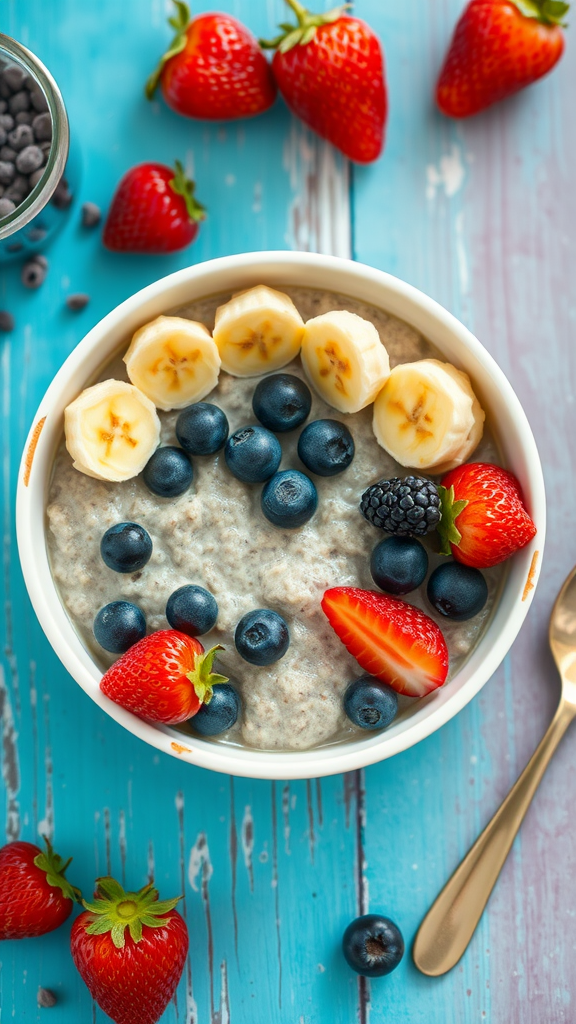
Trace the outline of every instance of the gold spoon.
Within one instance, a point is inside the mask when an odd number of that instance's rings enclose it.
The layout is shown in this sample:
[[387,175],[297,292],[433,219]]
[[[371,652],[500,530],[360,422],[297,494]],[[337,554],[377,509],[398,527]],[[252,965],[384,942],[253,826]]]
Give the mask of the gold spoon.
[[474,932],[532,799],[552,756],[570,723],[576,715],[576,566],[565,581],[552,610],[549,629],[549,642],[562,682],[560,702],[548,730],[525,769],[504,801],[439,895],[420,926],[413,948],[413,959],[418,969],[428,976],[439,976],[450,970],[462,957]]

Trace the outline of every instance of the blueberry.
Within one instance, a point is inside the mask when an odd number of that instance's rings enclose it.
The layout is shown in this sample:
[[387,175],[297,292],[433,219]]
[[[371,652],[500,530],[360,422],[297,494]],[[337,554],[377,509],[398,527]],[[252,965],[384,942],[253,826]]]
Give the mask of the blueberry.
[[266,484],[262,491],[261,506],[264,516],[277,527],[289,529],[294,529],[302,526],[314,515],[318,502],[318,497],[315,485],[306,475],[296,470],[286,470],[275,474]]
[[146,624],[145,617],[140,608],[127,601],[115,601],[100,609],[94,620],[93,629],[94,635],[99,645],[109,652],[121,654],[125,652],[146,635]]
[[187,454],[180,448],[173,446],[165,446],[159,448],[155,451],[146,465],[143,472],[143,479],[146,485],[153,493],[163,497],[175,497],[180,495],[188,489],[193,479],[193,469]]
[[236,723],[240,709],[240,701],[237,691],[229,683],[222,683],[214,686],[212,698],[208,704],[203,704],[195,716],[190,720],[190,724],[196,732],[204,736],[215,736],[228,730]]
[[148,533],[141,525],[130,522],[123,522],[110,527],[103,536],[100,548],[102,559],[109,568],[119,573],[131,573],[142,569],[150,559],[152,552],[152,542]]
[[191,455],[209,455],[213,454],[222,448],[228,436],[229,430],[229,424],[226,416],[220,408],[212,404],[204,402],[199,402],[186,408],[179,414],[176,424],[176,436],[183,449]]
[[95,203],[88,201],[83,204],[81,212],[81,218],[82,226],[86,228],[92,228],[98,225],[101,220],[101,210]]
[[478,569],[454,562],[448,562],[437,567],[429,578],[427,589],[427,595],[430,602],[439,613],[448,618],[457,621],[464,621],[477,615],[485,605],[488,597],[488,588],[484,577]]
[[374,914],[368,914],[357,918],[349,924],[344,933],[342,945],[344,956],[349,966],[359,974],[369,977],[378,977],[388,974],[398,966],[404,954],[404,942],[400,930],[389,918]]
[[265,609],[258,609],[244,615],[237,625],[235,633],[235,642],[237,650],[243,659],[254,665],[264,666],[274,663],[283,657],[289,647],[290,641],[288,627],[284,619],[276,612]]
[[66,297],[66,306],[73,311],[79,311],[85,308],[90,303],[90,296],[86,293],[74,293]]
[[345,470],[351,463],[354,457],[355,449],[353,437],[347,427],[339,421],[327,419],[314,421],[306,426],[300,436],[298,443],[298,456],[304,464],[311,472],[324,477],[333,476]]
[[24,264],[21,271],[21,280],[24,286],[30,289],[36,289],[41,286],[45,279],[47,274],[47,263],[44,263],[41,257],[35,256]]
[[404,596],[422,584],[428,571],[428,556],[422,544],[416,538],[400,536],[390,536],[379,543],[373,550],[370,563],[370,570],[373,580],[380,589],[397,596]]
[[306,420],[310,412],[312,399],[310,390],[300,378],[289,374],[281,373],[265,377],[257,386],[254,393],[252,405],[255,416],[266,428],[275,432],[285,432],[295,429]]
[[225,446],[225,458],[229,469],[239,480],[250,483],[254,483],[266,481],[276,473],[282,457],[282,451],[279,441],[270,431],[258,425],[244,427],[236,431],[228,439]]
[[364,675],[349,685],[345,691],[344,700],[344,710],[349,719],[356,725],[363,729],[370,730],[382,729],[388,726],[396,716],[398,708],[398,697],[396,692],[390,687],[371,676]]
[[218,606],[216,600],[210,592],[197,585],[186,585],[174,591],[167,602],[166,611],[166,618],[172,628],[194,637],[202,635],[210,631],[216,623],[218,612]]

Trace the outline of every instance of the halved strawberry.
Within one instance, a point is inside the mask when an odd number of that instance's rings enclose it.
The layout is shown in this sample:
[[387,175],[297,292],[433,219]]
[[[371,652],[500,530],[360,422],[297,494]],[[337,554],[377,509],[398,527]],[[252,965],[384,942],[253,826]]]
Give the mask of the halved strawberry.
[[421,697],[443,685],[447,678],[449,659],[446,643],[438,625],[422,611],[409,604],[376,592],[350,587],[335,587],[325,592],[321,605],[332,627],[346,647],[364,670],[389,685],[399,693],[413,697]]

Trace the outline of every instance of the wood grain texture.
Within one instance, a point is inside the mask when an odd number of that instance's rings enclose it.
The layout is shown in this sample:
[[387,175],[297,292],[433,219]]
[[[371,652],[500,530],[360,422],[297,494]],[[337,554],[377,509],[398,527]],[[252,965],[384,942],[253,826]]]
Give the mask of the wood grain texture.
[[[211,213],[191,251],[160,259],[108,255],[74,217],[51,251],[48,281],[36,294],[23,290],[15,267],[0,274],[0,305],[15,313],[18,330],[0,339],[3,550],[0,697],[3,784],[0,813],[7,839],[54,835],[61,853],[74,855],[73,878],[89,894],[95,875],[112,870],[133,887],[154,876],[165,895],[183,891],[192,944],[185,976],[164,1018],[167,1024],[381,1024],[453,1024],[523,1020],[521,1024],[571,1024],[576,1018],[576,849],[571,780],[576,764],[576,747],[569,736],[552,765],[465,959],[448,977],[434,980],[419,976],[407,956],[394,975],[368,985],[347,970],[339,951],[340,934],[354,914],[369,908],[392,915],[410,943],[424,911],[527,760],[552,713],[558,687],[544,638],[553,597],[576,557],[574,444],[576,195],[572,183],[576,144],[570,101],[576,87],[576,72],[571,48],[555,74],[517,98],[465,125],[448,122],[434,112],[430,97],[439,62],[462,3],[458,0],[414,0],[410,5],[358,0],[355,11],[373,24],[385,43],[392,111],[385,158],[373,167],[353,169],[291,118],[281,103],[254,122],[208,126],[188,122],[142,97],[142,82],[167,38],[164,0],[82,3],[71,0],[11,0],[2,27],[44,58],[62,87],[84,160],[81,197],[106,207],[115,183],[129,165],[143,159],[185,160]],[[13,517],[17,464],[37,403],[58,366],[87,330],[123,298],[158,277],[193,261],[242,250],[290,247],[346,254],[404,277],[438,299],[469,325],[502,365],[527,408],[543,457],[549,497],[550,529],[542,580],[526,626],[506,663],[472,704],[434,737],[390,761],[351,776],[286,784],[227,779],[157,754],[105,717],[67,676],[45,641],[26,597],[16,554]],[[39,983],[59,993],[55,1024],[104,1024],[70,962],[67,927],[48,939],[1,945],[0,1020],[37,1021],[36,991]],[[244,19],[257,34],[269,35],[285,11],[280,0],[223,0],[217,5]],[[79,314],[65,309],[64,298],[73,291],[89,291],[92,303]]]

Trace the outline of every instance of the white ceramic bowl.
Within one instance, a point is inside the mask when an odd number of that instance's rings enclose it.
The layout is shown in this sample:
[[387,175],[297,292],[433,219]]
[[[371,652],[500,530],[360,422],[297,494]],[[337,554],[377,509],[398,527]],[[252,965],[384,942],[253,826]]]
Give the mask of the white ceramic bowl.
[[[445,309],[413,287],[389,275],[360,264],[332,257],[292,252],[260,252],[222,258],[179,271],[151,285],[125,301],[93,328],[67,359],[44,396],[33,423],[21,463],[17,496],[17,532],[20,557],[28,591],[44,632],[66,669],[100,707],[135,735],[168,754],[200,766],[235,775],[274,779],[310,778],[357,769],[396,754],[428,736],[460,711],[490,678],[510,648],[526,616],[540,569],[545,533],[545,494],[540,459],[526,416],[506,377],[476,338]],[[126,346],[135,329],[160,314],[207,295],[246,288],[257,283],[306,286],[337,291],[378,306],[412,325],[434,344],[447,359],[468,372],[497,435],[505,463],[518,477],[538,532],[533,542],[512,559],[498,606],[483,637],[458,673],[442,688],[414,705],[413,711],[382,733],[303,752],[271,752],[189,738],[170,728],[146,723],[109,700],[99,691],[100,670],[78,636],[62,604],[52,578],[47,554],[45,509],[54,454],[62,436],[64,409],[122,345]]]

